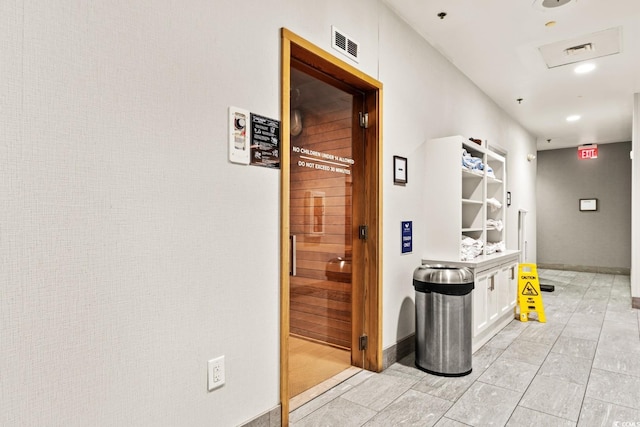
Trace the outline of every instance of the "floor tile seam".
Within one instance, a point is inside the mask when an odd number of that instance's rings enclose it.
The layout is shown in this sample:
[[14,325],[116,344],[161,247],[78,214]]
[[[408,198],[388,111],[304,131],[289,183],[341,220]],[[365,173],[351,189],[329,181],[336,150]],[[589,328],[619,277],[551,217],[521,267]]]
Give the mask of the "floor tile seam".
[[386,377],[390,377],[396,379],[406,380],[407,382],[412,381],[412,382],[409,388],[411,388],[421,381],[421,380],[426,377],[422,376],[418,377],[419,376],[413,376],[412,374],[403,372],[398,370],[395,370],[395,372],[398,372],[403,375],[392,375],[384,372],[388,371],[386,370],[378,374]]
[[[516,410],[518,405],[531,410],[536,410],[521,404],[524,397],[529,390],[534,381],[540,374],[542,367],[547,360],[552,351],[551,351],[559,339],[559,335],[552,345],[551,348],[539,366],[531,380],[522,394],[516,406]],[[590,377],[591,373],[591,367],[589,373],[589,377],[587,380],[587,384],[579,384],[574,382],[566,381],[584,387],[583,395],[580,406],[580,410],[578,414],[578,420],[574,421],[572,420],[568,420],[577,424],[580,415],[586,394],[588,386],[588,381]],[[553,416],[558,418],[567,419],[554,414],[550,414],[546,412],[538,411],[547,415]],[[593,358],[591,363],[593,366]],[[562,330],[564,331],[564,326]],[[551,376],[554,378],[556,376]]]
[[[507,391],[521,394],[520,398],[518,399],[518,403],[523,396],[526,391],[521,391],[508,388],[504,386],[493,384],[479,379],[473,382],[475,383],[479,383],[502,389],[503,390]],[[527,386],[527,390],[528,388],[530,386]],[[534,377],[535,379],[535,374]]]
[[520,401],[517,406],[520,406],[529,410],[537,411],[537,412],[554,417],[561,419],[569,420],[570,422],[578,424],[577,423],[579,422],[581,413],[582,413],[583,407],[584,397],[586,394],[586,386],[584,391],[582,400],[580,405],[580,409],[577,415],[577,419],[575,420],[570,419],[563,417],[561,417],[556,414],[549,413],[539,409],[532,408],[523,404],[522,405]]
[[[310,415],[314,413],[323,408],[332,402],[341,397],[348,392],[356,388],[356,386],[348,385],[348,388],[340,392],[313,410],[308,414],[301,418],[298,422],[301,421]],[[295,410],[296,411],[303,408],[307,405],[311,404],[313,401],[322,397],[327,397],[329,392],[334,392],[338,386],[344,383],[347,379],[341,383],[334,386],[330,389],[320,394],[304,404]],[[346,400],[350,402],[347,398]]]
[[593,366],[593,362],[592,364],[592,368],[590,369],[595,369],[606,372],[616,374],[630,376],[628,377],[640,378],[640,372],[636,373],[625,372],[612,370],[604,367],[597,366]]
[[[476,427],[470,424],[464,423],[466,422],[459,421],[453,418],[447,417],[443,415],[438,421],[438,422],[444,419],[450,420],[465,426],[472,427]],[[437,425],[437,422],[436,423]]]
[[414,388],[409,389],[412,390],[420,392],[424,394],[426,394],[432,397],[435,397],[446,401],[452,403],[452,407],[459,400],[462,395],[468,391],[472,384],[473,385],[477,380],[476,378],[474,381],[470,383],[467,387],[462,390],[461,391],[459,396],[453,400],[440,396],[439,396],[428,391],[425,391],[417,390]]
[[[558,419],[567,421],[578,424],[576,423],[579,421],[574,421],[554,414],[550,414],[539,410],[527,407],[528,406],[521,405],[518,403],[512,414],[513,417],[513,413],[517,410],[518,407],[524,408],[530,411],[549,416],[551,416]],[[511,420],[511,416],[507,422],[507,425],[510,420]]]
[[[613,405],[634,411],[639,411],[640,413],[640,409],[625,405],[618,402],[613,402],[607,401],[597,397],[588,396],[589,399],[597,401],[604,404]],[[587,396],[584,397],[587,398]]]
[[[535,373],[527,385],[524,391],[522,392],[519,400],[511,413],[507,422],[512,418],[516,410],[521,404],[522,400],[529,389],[534,380],[538,375],[541,369],[544,362],[548,356],[549,352],[541,364],[537,366],[537,368]],[[530,364],[530,365],[535,366],[537,365]],[[527,362],[522,362],[525,363],[529,363]],[[523,361],[518,361],[521,362]],[[529,409],[531,408],[526,408]]]
[[[317,408],[307,414],[298,420],[291,424],[297,424],[301,423],[309,417],[315,414],[320,410],[325,407],[330,403],[333,402],[342,396],[343,395],[339,395],[323,404]],[[354,403],[356,402],[347,401],[349,400],[343,399],[350,403]],[[309,403],[311,402],[307,402],[305,405]],[[304,405],[299,408],[298,409],[302,408]]]
[[[571,356],[582,359],[591,360],[593,360],[595,356],[595,352],[594,354],[594,357],[589,357],[578,355],[576,355],[572,354]],[[553,348],[552,349],[550,352],[551,353],[562,355],[568,355],[568,353],[563,353],[558,351],[554,351]],[[591,341],[589,340],[584,340],[587,341]]]
[[[373,411],[374,413],[371,417],[367,418],[360,426],[364,426],[366,423],[370,421],[381,412],[377,410],[364,405],[359,403],[360,402],[355,402],[345,398],[341,395],[336,399],[331,400],[334,401],[338,399],[341,399],[349,403],[354,404],[366,410]],[[316,412],[318,410],[314,410],[312,414]]]
[[[610,323],[614,324],[610,326],[616,326],[616,324],[627,326],[629,325],[629,323],[633,324],[637,321],[631,319],[631,322],[622,320],[610,320],[612,319],[607,320],[605,319],[602,323],[603,328],[604,326],[604,322]],[[635,329],[638,330],[638,338],[640,341],[640,326],[636,327]],[[616,310],[612,310],[613,313],[616,313]],[[606,317],[606,312],[605,315]]]
[[591,361],[591,365],[590,367],[584,392],[580,405],[580,410],[578,416],[578,422],[583,411],[585,399],[587,398],[587,392],[589,388],[589,384],[591,383],[591,379],[594,367],[595,359],[597,354],[598,348],[600,345],[600,337],[602,334],[602,327],[601,327],[596,346],[596,350]]
[[[568,324],[562,324],[562,329],[561,327],[560,331],[556,337],[550,345],[549,350],[548,350],[546,355],[545,356],[545,361],[551,351],[566,328]],[[520,340],[526,342],[538,345],[545,345],[545,343],[542,343],[538,341],[534,341],[526,338],[520,338]],[[502,352],[504,353],[507,350],[505,349],[506,350]],[[518,337],[516,339],[520,337],[518,335]]]
[[437,396],[431,394],[427,392],[410,388],[404,392],[382,409],[378,412],[382,412],[387,408],[397,401],[407,393],[410,391],[416,392],[429,397],[436,398],[445,402],[450,403],[450,405],[447,409],[447,412],[455,403],[455,401],[453,401]]
[[525,361],[509,355],[509,354],[504,355],[505,358],[509,360],[514,361],[520,362],[527,363],[531,365],[541,367],[544,362],[548,356],[548,355],[551,352],[548,352],[544,359],[539,365],[534,363],[527,362]]
[[[516,362],[525,364],[538,369],[542,366],[542,364],[538,365],[539,364],[532,363],[525,361],[513,358],[508,357],[508,355],[505,355],[505,359]],[[499,358],[491,364],[492,366]],[[545,359],[546,361],[546,357],[545,355]],[[484,371],[488,370],[488,368]],[[502,356],[503,355],[499,356],[502,357]]]
[[[362,407],[375,411],[377,413],[373,417],[369,418],[363,425],[372,420],[376,416],[383,412],[403,397],[407,393],[410,391],[417,392],[426,396],[437,397],[428,393],[418,390],[412,389],[413,386],[403,392],[390,402],[382,408],[378,410],[365,406],[361,405],[356,402],[351,402],[357,404]],[[447,412],[455,402],[452,402],[447,399],[438,398],[446,401],[452,404],[447,409]]]

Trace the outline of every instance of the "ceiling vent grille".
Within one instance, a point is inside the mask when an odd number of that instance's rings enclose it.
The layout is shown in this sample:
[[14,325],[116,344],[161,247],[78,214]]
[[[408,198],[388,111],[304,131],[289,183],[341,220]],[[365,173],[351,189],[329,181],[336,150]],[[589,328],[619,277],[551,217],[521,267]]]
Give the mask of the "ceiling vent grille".
[[549,69],[578,62],[621,53],[622,28],[618,27],[589,34],[572,39],[553,43],[539,47],[539,50],[546,64]]
[[360,50],[359,43],[354,40],[343,32],[336,28],[337,27],[332,26],[332,47],[356,62],[359,62],[359,56]]

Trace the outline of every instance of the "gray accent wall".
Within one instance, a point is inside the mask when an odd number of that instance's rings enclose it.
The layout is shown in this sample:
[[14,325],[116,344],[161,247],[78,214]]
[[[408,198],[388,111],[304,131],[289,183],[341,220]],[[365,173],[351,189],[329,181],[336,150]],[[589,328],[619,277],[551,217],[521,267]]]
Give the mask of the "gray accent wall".
[[[630,142],[598,145],[598,159],[579,160],[576,148],[543,151],[539,151],[537,156],[537,265],[576,268],[592,271],[619,271],[628,273],[631,266],[631,177]],[[579,199],[597,199],[597,211],[579,211]]]

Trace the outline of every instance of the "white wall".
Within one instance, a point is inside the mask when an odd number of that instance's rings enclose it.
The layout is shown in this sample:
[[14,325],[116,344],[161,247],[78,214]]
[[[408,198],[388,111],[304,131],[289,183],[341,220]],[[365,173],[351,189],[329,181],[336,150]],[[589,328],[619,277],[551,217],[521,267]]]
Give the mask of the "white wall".
[[[328,51],[332,23],[363,45],[360,69],[384,83],[384,346],[389,346],[413,331],[411,272],[420,263],[421,242],[416,241],[413,255],[400,256],[400,220],[414,219],[416,237],[420,232],[420,184],[412,181],[404,188],[393,186],[390,167],[393,154],[408,156],[411,168],[419,168],[421,144],[430,137],[463,134],[496,141],[510,150],[509,185],[515,200],[535,210],[534,197],[524,197],[535,185],[523,155],[534,147],[533,139],[441,56],[379,3],[365,0],[309,2],[278,0],[268,2],[206,1],[83,2],[70,0],[49,3],[0,0],[0,188],[4,199],[0,206],[0,425],[238,425],[276,406],[279,400],[279,288],[278,265],[279,171],[233,165],[226,161],[227,106],[233,105],[275,118],[279,118],[279,28],[285,26]],[[213,393],[206,391],[206,361],[225,354],[227,384]],[[517,239],[511,208],[509,240]]]
[[[432,138],[456,135],[474,136],[501,146],[508,150],[508,190],[512,192],[513,202],[507,211],[507,247],[517,250],[517,209],[524,208],[531,212],[528,217],[529,249],[535,258],[535,163],[526,162],[526,153],[535,153],[535,139],[512,120],[492,101],[431,46],[391,13],[381,13],[380,36],[380,79],[384,85],[384,223],[383,340],[385,348],[414,332],[412,272],[420,263],[426,247],[423,207],[438,201],[423,201],[422,185],[447,185],[441,182],[420,182],[426,141]],[[408,157],[409,182],[405,187],[393,185],[392,155]],[[400,223],[405,220],[413,220],[413,254],[400,255]]]

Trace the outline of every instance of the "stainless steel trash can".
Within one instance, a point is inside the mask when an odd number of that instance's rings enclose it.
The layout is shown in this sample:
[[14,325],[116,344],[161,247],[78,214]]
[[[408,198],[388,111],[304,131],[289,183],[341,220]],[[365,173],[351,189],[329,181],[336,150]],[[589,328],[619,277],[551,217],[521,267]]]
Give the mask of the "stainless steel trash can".
[[413,281],[415,292],[415,311],[416,323],[415,346],[415,363],[418,368],[429,373],[442,376],[465,376],[472,372],[472,291],[474,287],[473,272],[468,268],[462,268],[439,265],[423,265],[414,270]]

